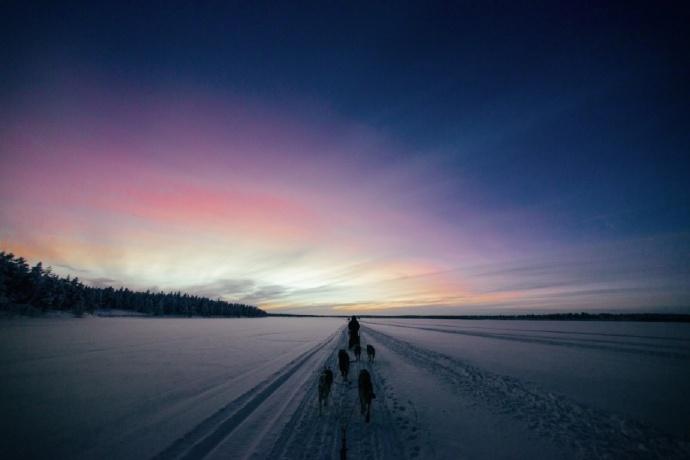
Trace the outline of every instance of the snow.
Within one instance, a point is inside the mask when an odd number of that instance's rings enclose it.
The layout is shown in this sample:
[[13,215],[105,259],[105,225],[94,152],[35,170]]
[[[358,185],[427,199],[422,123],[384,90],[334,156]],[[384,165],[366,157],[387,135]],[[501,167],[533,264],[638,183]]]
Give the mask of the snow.
[[[430,320],[367,320],[364,330],[386,350],[423,371],[414,379],[441,382],[433,396],[414,400],[425,412],[423,426],[442,426],[462,440],[458,448],[466,458],[687,458],[690,418],[688,395],[690,351],[690,328],[683,324]],[[436,431],[432,446],[451,445],[452,440]],[[438,412],[444,410],[457,415],[438,420]],[[453,401],[454,409],[444,407],[445,401]],[[507,450],[494,450],[507,445]],[[531,446],[537,453],[527,451]]]
[[[258,459],[339,458],[344,427],[349,459],[448,458],[688,458],[690,454],[690,326],[683,324],[609,322],[479,321],[406,319],[365,319],[362,323],[362,343],[376,346],[376,362],[352,362],[349,382],[343,382],[337,370],[337,351],[346,345],[344,318],[264,318],[240,319],[89,317],[85,318],[13,319],[0,321],[0,356],[1,458],[254,458]],[[371,372],[376,395],[370,424],[365,424],[358,410],[357,374],[364,367]],[[329,408],[319,417],[316,390],[319,372],[326,364],[336,372]]]

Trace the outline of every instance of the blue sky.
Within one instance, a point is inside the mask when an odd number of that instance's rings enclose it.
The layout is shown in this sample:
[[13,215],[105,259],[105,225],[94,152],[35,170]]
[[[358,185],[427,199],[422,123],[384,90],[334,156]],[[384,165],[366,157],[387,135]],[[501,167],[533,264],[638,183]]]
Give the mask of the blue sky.
[[[424,312],[546,311],[568,309],[686,309],[690,306],[689,192],[690,168],[688,14],[674,3],[488,3],[392,2],[273,4],[257,2],[213,3],[109,3],[61,5],[15,2],[2,21],[0,160],[3,171],[0,241],[6,247],[100,283],[169,289],[177,287],[229,299],[242,299],[285,311],[384,310],[401,308]],[[235,215],[232,238],[219,230],[218,215]],[[174,253],[182,245],[194,268],[181,271]],[[86,181],[114,164],[121,168],[120,176]],[[50,199],[30,184],[38,182],[57,195]],[[84,180],[79,189],[67,192],[76,177]]]

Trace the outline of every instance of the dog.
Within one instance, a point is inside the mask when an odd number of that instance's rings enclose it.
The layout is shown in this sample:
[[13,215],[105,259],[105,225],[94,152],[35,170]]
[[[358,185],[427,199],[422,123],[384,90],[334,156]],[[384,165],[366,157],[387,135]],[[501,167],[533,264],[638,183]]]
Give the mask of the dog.
[[322,372],[319,378],[318,390],[319,408],[319,415],[321,415],[322,410],[322,406],[327,408],[328,404],[328,400],[332,385],[333,381],[333,373],[329,368],[325,368]]
[[365,416],[365,422],[368,423],[370,422],[371,401],[376,397],[373,391],[373,386],[369,372],[365,369],[362,369],[359,374],[358,382],[360,403],[361,414]]
[[375,349],[372,345],[368,344],[366,347],[367,354],[369,362],[370,362],[374,361],[375,357]]
[[357,361],[359,361],[361,356],[361,347],[358,343],[355,347],[354,352],[356,360]]
[[348,352],[343,349],[341,349],[338,354],[338,361],[339,369],[341,373],[343,380],[346,382],[349,371],[350,363],[350,358]]

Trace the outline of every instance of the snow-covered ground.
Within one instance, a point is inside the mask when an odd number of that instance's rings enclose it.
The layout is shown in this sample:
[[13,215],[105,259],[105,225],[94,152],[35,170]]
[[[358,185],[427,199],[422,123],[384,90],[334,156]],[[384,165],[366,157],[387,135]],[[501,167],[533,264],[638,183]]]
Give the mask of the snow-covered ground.
[[[0,321],[0,434],[0,458],[255,458],[259,459],[340,458],[342,434],[346,434],[348,459],[450,458],[690,458],[690,326],[681,324],[376,319],[362,321],[362,341],[376,346],[376,362],[353,362],[348,383],[336,376],[329,408],[319,417],[317,406],[317,376],[325,364],[337,371],[336,354],[346,344],[345,319],[317,318],[196,319],[114,318],[95,317],[79,319],[17,319]],[[365,424],[358,412],[357,373],[365,367],[371,371],[376,392],[371,423]]]

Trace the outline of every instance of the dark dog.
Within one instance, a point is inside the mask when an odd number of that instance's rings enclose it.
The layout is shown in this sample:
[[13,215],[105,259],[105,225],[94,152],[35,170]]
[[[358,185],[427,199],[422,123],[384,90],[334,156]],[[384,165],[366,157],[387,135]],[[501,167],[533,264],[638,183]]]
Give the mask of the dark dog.
[[369,362],[370,362],[374,361],[375,357],[375,348],[371,345],[368,344],[366,347],[367,354]]
[[361,413],[361,414],[365,416],[365,420],[368,424],[370,420],[371,401],[376,397],[373,391],[373,387],[370,374],[366,369],[360,371],[358,382]]
[[333,381],[333,373],[329,368],[324,369],[319,378],[318,394],[319,402],[319,415],[322,411],[322,406],[327,408],[328,404],[328,400],[331,388]]
[[355,347],[354,352],[356,360],[357,361],[359,361],[361,356],[361,347],[358,343]]
[[339,369],[343,378],[343,380],[347,380],[348,372],[349,374],[350,360],[349,355],[346,350],[341,349],[338,354],[338,359]]

